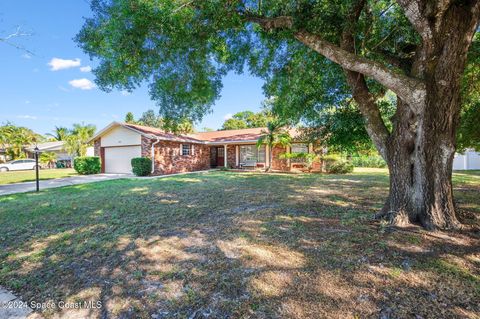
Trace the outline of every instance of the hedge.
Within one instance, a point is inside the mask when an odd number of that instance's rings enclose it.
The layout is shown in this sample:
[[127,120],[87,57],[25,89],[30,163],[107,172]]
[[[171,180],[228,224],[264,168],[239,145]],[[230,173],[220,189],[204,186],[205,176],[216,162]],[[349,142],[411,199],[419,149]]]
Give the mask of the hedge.
[[131,161],[132,169],[133,173],[137,176],[146,176],[150,174],[152,166],[152,162],[150,158],[144,157],[136,157],[138,158],[133,158]]
[[340,156],[336,154],[330,154],[322,157],[323,163],[324,161],[326,171],[327,173],[336,174],[344,174],[353,172],[354,168],[354,166],[351,162],[344,159]]
[[343,174],[352,173],[354,169],[354,167],[352,163],[344,160],[340,160],[333,162],[328,165],[327,166],[326,171],[327,169],[327,173],[336,174]]
[[361,156],[359,157],[354,157],[352,158],[352,162],[355,167],[365,167],[380,168],[384,168],[388,165],[386,163],[381,156]]
[[100,158],[95,156],[87,156],[83,157],[78,157],[74,158],[74,168],[78,174],[85,175],[93,174],[97,174],[101,172],[101,165]]

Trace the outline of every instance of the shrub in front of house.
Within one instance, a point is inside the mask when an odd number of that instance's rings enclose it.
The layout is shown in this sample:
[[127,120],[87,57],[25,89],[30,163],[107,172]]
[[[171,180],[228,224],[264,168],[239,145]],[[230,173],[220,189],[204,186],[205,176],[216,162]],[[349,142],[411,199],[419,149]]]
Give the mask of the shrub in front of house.
[[152,162],[150,158],[144,157],[136,157],[138,158],[133,158],[131,161],[132,169],[133,173],[137,176],[146,176],[150,174],[152,166]]
[[96,174],[100,173],[101,169],[101,165],[100,158],[96,156],[86,156],[82,157],[76,157],[74,160],[74,168],[77,173],[83,175]]
[[355,157],[352,157],[352,162],[355,167],[362,167],[381,168],[385,168],[387,165],[383,158],[380,156],[359,156]]
[[326,168],[327,173],[334,174],[343,174],[352,173],[354,169],[354,165],[351,162],[341,159],[340,160],[330,163]]
[[354,166],[351,162],[344,159],[340,156],[336,154],[332,154],[330,155],[326,155],[322,157],[322,160],[325,166],[325,170],[327,173],[334,174],[345,174],[353,172],[354,168]]
[[303,163],[308,172],[310,172],[313,168],[314,163],[319,160],[319,155],[318,155],[314,153],[305,153],[299,152],[301,153],[297,153],[293,152],[295,153],[285,153],[280,155],[281,160],[282,159],[292,159],[296,162]]

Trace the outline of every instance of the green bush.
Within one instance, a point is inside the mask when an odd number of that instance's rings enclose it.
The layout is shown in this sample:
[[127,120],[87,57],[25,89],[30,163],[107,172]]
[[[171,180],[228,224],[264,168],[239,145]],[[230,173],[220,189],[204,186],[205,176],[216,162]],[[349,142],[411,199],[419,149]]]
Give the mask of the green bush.
[[100,158],[95,156],[87,156],[83,157],[76,157],[74,160],[74,168],[76,172],[82,175],[96,174],[100,173],[101,169],[101,165]]
[[307,169],[308,171],[312,171],[313,165],[319,159],[319,155],[318,155],[314,153],[284,153],[280,155],[281,160],[282,159],[293,159],[299,161],[299,163],[303,163]]
[[326,168],[327,173],[336,174],[343,174],[352,173],[354,169],[354,165],[351,162],[343,160],[339,160],[331,163]]
[[133,158],[131,161],[132,169],[133,173],[137,176],[146,176],[150,174],[152,166],[152,162],[150,158],[144,157],[136,157],[138,158]]
[[344,159],[339,155],[335,154],[330,154],[328,155],[322,156],[322,160],[324,165],[325,165],[325,170],[327,173],[336,174],[344,174],[353,172],[354,166],[351,162]]
[[358,157],[353,157],[352,160],[352,164],[356,167],[365,167],[380,168],[384,168],[388,165],[386,163],[381,156],[360,156]]

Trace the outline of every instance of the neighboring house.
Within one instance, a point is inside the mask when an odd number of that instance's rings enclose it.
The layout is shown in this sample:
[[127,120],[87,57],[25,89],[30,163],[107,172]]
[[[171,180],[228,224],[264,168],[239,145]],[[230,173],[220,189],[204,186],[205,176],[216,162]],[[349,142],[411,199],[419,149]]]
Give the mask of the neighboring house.
[[464,154],[458,153],[455,154],[455,157],[453,163],[453,170],[480,170],[480,153],[475,151],[471,149],[467,149]]
[[[52,152],[56,154],[56,161],[64,163],[66,167],[71,167],[72,156],[65,151],[64,141],[53,141],[51,142],[40,143],[36,145],[32,145],[25,148],[28,158],[34,158],[34,152],[35,146],[38,147],[40,153],[47,152]],[[87,150],[87,156],[94,156],[93,147],[88,147]]]
[[64,150],[64,142],[62,141],[52,141],[54,142],[50,142],[40,143],[36,145],[31,145],[25,148],[27,155],[28,158],[34,158],[34,151],[35,147],[38,147],[40,153],[41,152],[52,152],[56,154],[57,156],[57,161],[66,160],[70,161],[71,160],[71,156]]
[[100,156],[102,161],[102,172],[111,173],[131,173],[131,159],[137,157],[145,157],[154,158],[152,165],[152,172],[157,175],[202,170],[217,167],[239,168],[243,164],[255,165],[257,167],[268,167],[269,152],[273,152],[272,169],[277,170],[288,171],[300,164],[286,159],[280,159],[279,155],[286,152],[313,152],[312,145],[295,141],[296,131],[290,132],[294,141],[291,145],[286,147],[276,146],[271,150],[265,146],[257,148],[256,143],[265,128],[257,128],[206,132],[184,135],[177,135],[165,132],[156,128],[117,122],[113,122],[105,128],[98,132],[93,138],[95,155]]

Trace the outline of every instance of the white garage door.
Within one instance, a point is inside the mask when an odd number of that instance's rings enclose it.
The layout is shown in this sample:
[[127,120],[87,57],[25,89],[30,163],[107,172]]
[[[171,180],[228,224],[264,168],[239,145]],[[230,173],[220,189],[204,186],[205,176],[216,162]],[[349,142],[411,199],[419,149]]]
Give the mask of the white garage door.
[[141,157],[141,150],[140,146],[128,146],[124,147],[111,147],[105,148],[105,155],[104,153],[105,161],[105,173],[132,173],[131,159],[137,157]]

